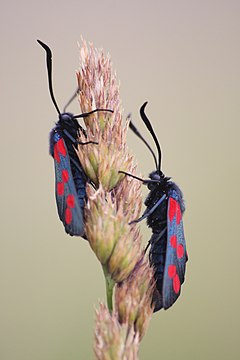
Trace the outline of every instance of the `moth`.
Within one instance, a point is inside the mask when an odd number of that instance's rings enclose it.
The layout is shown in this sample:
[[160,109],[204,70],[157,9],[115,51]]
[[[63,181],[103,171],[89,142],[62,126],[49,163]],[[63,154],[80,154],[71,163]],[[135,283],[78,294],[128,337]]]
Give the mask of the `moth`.
[[97,144],[97,142],[90,141],[82,142],[78,141],[79,133],[82,132],[86,135],[85,131],[79,124],[77,119],[86,117],[95,112],[102,111],[114,112],[112,110],[106,109],[96,109],[90,112],[78,115],[74,115],[66,111],[67,106],[71,103],[76,96],[79,90],[77,90],[68,102],[61,114],[54,96],[52,81],[52,53],[49,47],[41,41],[37,40],[39,44],[43,47],[46,52],[46,58],[49,90],[52,101],[58,113],[58,120],[54,128],[51,130],[49,140],[49,151],[54,160],[55,174],[55,192],[58,214],[64,226],[66,233],[72,236],[80,236],[85,237],[84,232],[84,223],[83,212],[86,199],[86,184],[89,180],[84,172],[76,153],[75,149],[79,144],[84,145],[91,143]]
[[130,224],[137,223],[147,218],[147,224],[152,230],[152,235],[145,251],[150,247],[149,254],[150,265],[154,268],[154,273],[156,284],[153,299],[154,311],[158,311],[162,308],[167,309],[174,304],[180,294],[181,286],[184,282],[186,265],[188,258],[184,233],[182,216],[185,210],[183,195],[178,185],[172,181],[170,177],[165,176],[161,169],[161,147],[156,135],[150,122],[145,113],[145,109],[147,102],[140,107],[140,115],[149,132],[150,132],[157,148],[158,156],[158,161],[153,150],[132,122],[130,122],[130,128],[144,143],[153,155],[156,169],[150,173],[149,179],[142,179],[134,175],[120,171],[141,181],[148,187],[149,193],[144,203],[146,208],[143,214],[139,219],[133,220]]

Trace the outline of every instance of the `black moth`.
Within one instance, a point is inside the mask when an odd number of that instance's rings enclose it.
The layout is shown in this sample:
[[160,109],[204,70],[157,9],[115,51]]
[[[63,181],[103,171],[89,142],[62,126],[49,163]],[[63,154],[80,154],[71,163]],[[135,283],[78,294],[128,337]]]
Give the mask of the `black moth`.
[[140,114],[142,119],[152,136],[158,151],[158,162],[153,151],[150,146],[131,121],[130,128],[145,144],[151,152],[157,169],[150,173],[149,178],[145,180],[125,172],[122,172],[139,180],[149,187],[149,193],[145,201],[146,209],[141,217],[131,222],[130,224],[140,222],[147,217],[147,224],[152,230],[152,235],[146,249],[150,246],[149,255],[150,264],[154,267],[155,271],[156,288],[153,297],[154,312],[162,308],[167,309],[176,301],[180,294],[181,285],[184,281],[186,263],[188,259],[186,249],[183,226],[182,215],[185,209],[182,192],[179,188],[170,178],[165,176],[161,170],[161,148],[155,133],[150,122],[145,113],[145,108],[148,102],[145,102],[140,109]]
[[52,54],[50,48],[40,40],[36,41],[45,49],[48,75],[49,90],[52,101],[58,113],[59,118],[55,126],[50,133],[50,155],[54,158],[55,172],[55,194],[59,217],[65,228],[67,234],[85,237],[84,232],[84,227],[83,210],[86,199],[86,184],[89,180],[83,170],[74,148],[79,144],[85,145],[91,143],[97,143],[90,141],[84,143],[77,141],[79,132],[83,132],[86,136],[85,130],[78,123],[77,118],[84,118],[97,111],[108,111],[113,112],[112,110],[102,109],[96,109],[88,113],[84,113],[79,115],[74,115],[65,111],[67,106],[71,103],[79,91],[75,92],[73,96],[64,108],[64,112],[61,113],[57,104],[53,93],[52,78]]

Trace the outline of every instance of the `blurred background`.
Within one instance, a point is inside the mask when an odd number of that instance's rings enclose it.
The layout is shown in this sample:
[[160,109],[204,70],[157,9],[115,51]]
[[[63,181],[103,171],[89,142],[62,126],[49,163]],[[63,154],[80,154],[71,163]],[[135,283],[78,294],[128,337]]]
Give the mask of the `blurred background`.
[[[70,0],[66,2],[25,0],[19,1],[1,1],[1,54],[0,61],[1,83],[1,175],[0,328],[0,360],[72,360],[93,358],[94,309],[100,300],[105,300],[104,280],[101,268],[86,241],[66,235],[56,213],[53,161],[48,154],[48,134],[57,119],[57,115],[49,96],[44,52],[35,39],[40,39],[48,44],[53,52],[54,89],[58,104],[62,109],[76,88],[75,70],[79,68],[79,53],[77,43],[82,36],[110,54],[121,85],[121,97],[126,116],[131,111],[135,123],[145,136],[151,141],[139,117],[139,109],[145,100],[149,101],[146,111],[160,140],[163,154],[163,172],[174,179],[184,192],[187,208],[184,221],[189,258],[186,281],[180,298],[171,309],[154,314],[147,333],[141,344],[140,359],[233,360],[240,358],[239,337],[239,298],[240,294],[239,269],[240,240],[239,233],[239,186],[240,180],[239,159],[240,151],[239,140],[240,122],[239,118],[240,72],[240,2],[236,0],[130,1],[105,0],[99,1]],[[130,132],[128,138],[131,151],[137,156],[140,172],[146,177],[154,168],[153,158],[142,143]],[[151,232],[143,225],[143,236],[146,244]],[[76,100],[69,110],[79,114],[78,104]]]

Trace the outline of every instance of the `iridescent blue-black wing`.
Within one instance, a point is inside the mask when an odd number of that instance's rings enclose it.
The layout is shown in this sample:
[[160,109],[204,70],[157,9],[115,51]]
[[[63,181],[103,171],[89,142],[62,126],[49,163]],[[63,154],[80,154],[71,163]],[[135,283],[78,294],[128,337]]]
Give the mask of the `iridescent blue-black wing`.
[[80,205],[77,194],[76,188],[73,177],[71,169],[70,160],[67,148],[64,140],[59,134],[55,134],[56,136],[53,140],[53,154],[55,169],[55,192],[58,211],[59,217],[63,223],[65,228],[66,233],[77,236],[83,236],[84,232],[83,211]]
[[183,225],[181,209],[177,193],[174,189],[169,195],[168,203],[167,222],[167,238],[166,255],[164,271],[162,293],[162,298],[163,308],[166,309],[168,308],[176,301],[180,294],[181,289],[181,285],[184,281],[186,263],[188,258],[187,256]]

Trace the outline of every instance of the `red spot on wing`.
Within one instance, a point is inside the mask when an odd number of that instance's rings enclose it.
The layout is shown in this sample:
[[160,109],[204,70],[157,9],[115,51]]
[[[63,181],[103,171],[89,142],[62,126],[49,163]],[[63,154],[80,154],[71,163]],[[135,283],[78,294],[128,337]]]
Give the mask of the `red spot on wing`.
[[63,169],[65,170],[62,170],[62,179],[64,183],[67,182],[68,182],[69,178],[69,173],[67,169]]
[[168,266],[168,275],[171,279],[172,278],[176,275],[176,266],[173,264],[172,264]]
[[61,196],[64,194],[64,183],[62,182],[58,182],[57,185],[57,193],[60,197]]
[[182,216],[180,206],[178,202],[177,201],[176,212],[176,221],[178,226],[180,222],[182,218]]
[[58,152],[64,156],[66,156],[66,152],[67,154],[65,144],[63,138],[61,138],[56,144],[57,146]]
[[184,253],[184,248],[182,244],[178,244],[177,249],[177,256],[179,259],[183,257]]
[[176,235],[172,235],[170,239],[170,243],[173,248],[176,248],[177,246],[177,239]]
[[72,212],[70,208],[68,206],[65,211],[65,220],[67,225],[71,224],[72,220]]
[[66,202],[68,207],[70,208],[74,208],[75,204],[75,200],[74,195],[70,194],[67,196]]
[[59,164],[60,161],[60,157],[58,152],[57,143],[54,145],[54,158]]
[[176,211],[176,207],[177,203],[176,200],[170,197],[169,202],[169,208],[168,212],[169,220],[172,221],[175,215]]
[[178,294],[180,290],[181,286],[180,281],[178,274],[175,274],[174,278],[173,279],[173,289],[176,294]]
[[178,226],[182,218],[182,216],[181,209],[179,203],[174,199],[170,197],[169,202],[169,209],[168,213],[169,219],[171,222],[176,214],[176,222]]

